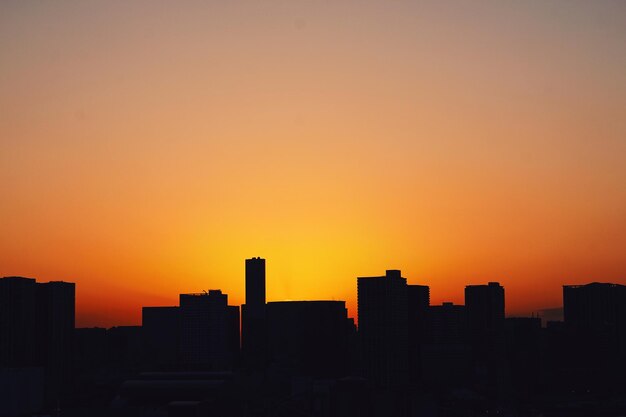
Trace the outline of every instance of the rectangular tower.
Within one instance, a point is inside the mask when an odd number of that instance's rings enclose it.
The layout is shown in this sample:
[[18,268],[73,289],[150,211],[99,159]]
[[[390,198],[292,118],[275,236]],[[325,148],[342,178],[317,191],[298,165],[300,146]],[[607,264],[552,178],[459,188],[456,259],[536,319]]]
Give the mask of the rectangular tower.
[[357,277],[358,295],[358,330],[363,353],[365,375],[377,385],[388,387],[407,385],[409,376],[408,363],[409,347],[408,332],[407,285],[399,270],[387,270],[385,276],[377,277]]
[[585,350],[584,356],[593,356],[605,358],[609,358],[619,354],[622,358],[626,358],[626,286],[617,284],[593,282],[585,285],[569,285],[563,286],[564,321],[568,330],[575,338],[575,343]]
[[490,282],[486,285],[468,285],[465,289],[465,303],[467,311],[467,317],[469,329],[473,337],[484,337],[490,334],[499,332],[503,329],[505,314],[505,295],[504,288],[497,282]]
[[584,285],[567,285],[563,286],[563,297],[564,319],[566,325],[575,330],[582,330],[606,328],[614,328],[619,321],[620,317],[620,305],[626,302],[626,286],[616,284],[595,282]]
[[265,259],[258,257],[245,260],[245,287],[246,295],[245,304],[248,306],[264,306],[266,302],[266,287],[265,264]]
[[208,293],[194,294],[180,294],[181,343],[180,348],[182,364],[202,369],[218,371],[230,369],[232,364],[230,344],[230,315],[227,302],[227,295],[218,290],[209,290]]
[[42,367],[43,371],[46,403],[50,405],[62,400],[71,384],[73,353],[72,355],[75,320],[75,284],[64,282],[37,283],[35,279],[19,277],[0,278],[0,368]]
[[479,382],[494,390],[502,389],[508,376],[505,371],[506,365],[506,356],[504,338],[505,308],[505,290],[498,282],[490,282],[486,285],[468,285],[465,289],[465,300],[468,330],[473,354],[474,364]]
[[258,257],[245,260],[245,270],[246,300],[241,310],[242,326],[242,338],[241,342],[244,365],[250,370],[259,371],[263,370],[266,364],[267,350],[266,302],[266,286],[265,259]]
[[36,362],[36,354],[35,349],[37,345],[36,334],[37,313],[36,308],[37,302],[36,283],[35,279],[19,277],[5,277],[0,279],[0,367],[21,367],[34,366]]
[[428,314],[430,302],[430,294],[429,287],[425,285],[407,285],[407,304],[408,318],[409,340],[409,357],[410,377],[412,382],[416,382],[420,379],[421,371],[421,349],[426,337],[426,328],[428,321]]
[[46,392],[47,402],[54,404],[68,394],[68,389],[71,384],[73,364],[73,351],[75,319],[75,283],[53,281],[46,283],[37,283],[37,358],[39,363],[43,365],[45,370]]

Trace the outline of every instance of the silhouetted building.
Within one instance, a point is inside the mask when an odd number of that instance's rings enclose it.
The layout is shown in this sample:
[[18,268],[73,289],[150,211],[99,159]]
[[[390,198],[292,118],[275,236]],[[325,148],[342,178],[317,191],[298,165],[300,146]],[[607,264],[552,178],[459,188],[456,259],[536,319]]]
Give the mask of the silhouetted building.
[[538,340],[541,329],[541,318],[537,317],[509,317],[505,319],[504,324],[505,333],[508,341],[512,344],[522,345],[531,340]]
[[426,342],[422,347],[422,365],[423,381],[429,385],[461,386],[467,381],[471,374],[471,349],[468,343],[466,306],[460,305],[455,305],[449,302],[445,302],[441,305],[429,307]]
[[504,389],[507,377],[506,368],[506,356],[504,340],[505,298],[504,288],[497,282],[490,282],[486,285],[468,285],[465,289],[465,302],[469,334],[473,352],[475,376],[479,384],[493,391]]
[[513,386],[518,395],[529,397],[536,392],[538,388],[535,380],[540,378],[541,374],[541,319],[538,317],[514,317],[510,318],[506,318],[504,324],[507,364]]
[[543,327],[546,327],[548,322],[563,321],[563,307],[556,307],[552,308],[541,309],[536,312],[537,316],[541,318]]
[[107,357],[108,367],[114,370],[126,372],[133,372],[137,371],[141,368],[142,360],[142,326],[116,326],[107,330],[106,334],[107,344]]
[[62,282],[37,283],[34,279],[18,277],[5,277],[0,280],[0,367],[20,368],[25,367],[42,367],[45,385],[45,402],[50,403],[61,398],[63,388],[70,387],[72,372],[72,357],[75,304],[75,284]]
[[484,335],[500,331],[504,323],[505,313],[505,298],[504,289],[498,282],[489,282],[488,285],[469,285],[465,287],[465,304],[467,312],[467,318],[469,329],[472,335],[479,337],[484,337]]
[[245,304],[249,306],[264,306],[266,303],[266,282],[265,259],[258,257],[245,260],[245,296],[246,294]]
[[440,305],[434,306],[430,306],[429,311],[428,338],[428,343],[466,343],[468,334],[467,327],[467,310],[465,305],[456,305],[450,302],[445,302]]
[[588,354],[585,350],[566,327],[564,321],[547,321],[546,326],[542,331],[541,346],[542,364],[542,376],[539,380],[542,384],[538,384],[540,389],[549,390],[553,392],[558,392],[562,394],[572,392],[580,383],[579,381],[584,378],[591,382],[594,377],[583,371],[582,379],[579,374],[581,367],[586,368],[585,364]]
[[186,366],[194,366],[210,370],[229,370],[232,365],[232,357],[229,343],[231,335],[230,328],[229,310],[227,296],[219,290],[209,290],[209,293],[191,294],[180,294],[181,341],[180,348],[182,364]]
[[617,284],[595,282],[584,285],[567,285],[563,287],[564,324],[571,340],[579,354],[579,365],[586,367],[590,371],[604,369],[611,372],[618,366],[624,368],[626,360],[626,286]]
[[407,291],[409,315],[410,317],[414,317],[420,320],[422,315],[426,314],[430,305],[430,291],[429,286],[424,285],[408,284],[407,287]]
[[180,294],[180,307],[144,307],[142,311],[142,364],[145,369],[168,371],[196,367],[203,370],[229,370],[238,364],[240,353],[240,313],[239,306],[227,306],[228,297],[219,290],[211,290],[207,293],[191,294]]
[[240,306],[228,306],[228,315],[229,349],[231,356],[232,366],[236,368],[240,365],[241,347],[241,321]]
[[563,286],[563,296],[564,322],[568,327],[581,330],[606,328],[615,330],[621,324],[622,314],[622,306],[626,299],[626,286],[617,284],[603,283],[594,282],[586,285],[567,285]]
[[347,346],[350,329],[350,325],[344,301],[284,301],[267,303],[268,343],[268,354],[270,366],[291,374],[324,377],[345,375],[348,355]]
[[36,364],[35,358],[36,334],[35,330],[37,321],[36,304],[37,300],[35,279],[19,277],[5,277],[0,280],[0,367],[21,367],[32,366]]
[[404,386],[408,383],[409,370],[408,363],[408,328],[407,285],[399,270],[387,270],[385,276],[377,277],[357,277],[358,319],[358,330],[361,343],[365,375],[376,384],[387,387]]
[[0,368],[0,416],[30,416],[41,411],[44,405],[44,373],[43,368],[39,367]]
[[28,415],[41,410],[44,403],[45,386],[44,369],[39,360],[38,338],[37,286],[35,279],[19,277],[5,277],[0,279],[0,415],[14,416],[21,415]]
[[373,415],[372,398],[373,391],[370,382],[362,378],[351,377],[347,377],[338,380],[332,394],[332,404],[334,411],[330,416],[337,417],[343,416],[364,417],[370,417]]
[[73,339],[75,323],[75,283],[53,281],[50,283],[37,283],[37,362],[43,366],[46,385],[46,398],[49,403],[54,403],[67,395],[72,382],[73,368]]
[[143,353],[142,357],[145,368],[155,370],[168,370],[175,369],[179,362],[180,326],[180,314],[179,307],[174,306],[168,307],[142,307],[142,323]]
[[422,285],[407,285],[407,302],[408,320],[409,342],[409,357],[410,377],[411,381],[416,382],[420,379],[421,373],[421,346],[425,343],[428,319],[428,313],[430,302],[430,291],[428,286]]
[[247,368],[253,370],[263,370],[267,362],[267,334],[266,311],[266,295],[265,290],[266,286],[265,259],[258,257],[245,260],[245,269],[246,299],[241,311],[241,335],[242,355]]
[[84,379],[91,380],[93,376],[100,373],[108,366],[107,349],[107,329],[98,327],[90,328],[78,328],[74,329],[74,362],[77,375]]

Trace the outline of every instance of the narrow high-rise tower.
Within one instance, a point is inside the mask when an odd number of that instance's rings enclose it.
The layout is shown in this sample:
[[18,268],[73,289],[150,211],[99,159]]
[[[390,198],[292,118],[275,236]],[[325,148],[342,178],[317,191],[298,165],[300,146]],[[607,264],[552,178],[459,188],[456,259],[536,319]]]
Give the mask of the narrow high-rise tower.
[[246,295],[245,304],[248,306],[264,306],[266,302],[265,267],[265,259],[258,257],[245,260],[245,287]]
[[265,259],[258,257],[245,260],[245,272],[246,298],[245,303],[242,307],[242,354],[245,366],[250,370],[258,371],[263,370],[266,362],[267,342],[265,276]]

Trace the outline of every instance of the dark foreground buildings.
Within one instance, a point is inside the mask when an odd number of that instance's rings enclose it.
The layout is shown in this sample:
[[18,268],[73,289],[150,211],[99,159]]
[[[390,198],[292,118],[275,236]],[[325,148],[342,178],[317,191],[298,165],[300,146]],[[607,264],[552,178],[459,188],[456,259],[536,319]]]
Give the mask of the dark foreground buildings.
[[67,399],[71,392],[73,369],[73,335],[75,324],[75,284],[57,281],[38,284],[35,279],[19,277],[0,278],[0,383],[4,389],[0,390],[0,415],[18,414],[37,411],[43,406]]
[[219,289],[180,295],[180,305],[142,308],[142,325],[74,329],[74,284],[61,282],[38,283],[33,279],[17,277],[0,278],[0,417],[44,414],[68,416],[283,416],[304,415],[321,417],[358,416],[475,416],[498,415],[523,416],[616,416],[626,414],[626,315],[625,286],[614,284],[595,283],[563,287],[564,321],[543,323],[536,317],[505,317],[505,289],[496,282],[465,287],[465,305],[449,303],[431,306],[429,286],[409,284],[398,270],[388,270],[383,276],[357,278],[359,330],[348,316],[345,301],[266,301],[265,259],[246,259],[246,303],[241,307],[228,305],[228,296]]
[[455,387],[464,386],[469,379],[472,371],[471,351],[468,336],[466,307],[462,305],[455,305],[449,301],[439,305],[429,307],[427,325],[424,340],[421,345],[422,355],[422,367],[421,374],[415,377],[425,385],[439,387]]
[[567,379],[574,390],[610,390],[623,384],[626,371],[626,286],[615,284],[594,282],[586,285],[567,285],[563,287],[564,322],[559,335],[552,334],[554,339],[567,347],[555,361],[560,364],[562,374],[567,372]]
[[240,323],[233,323],[228,305],[228,297],[219,290],[210,290],[206,293],[194,294],[180,294],[180,354],[181,364],[190,369],[195,368],[218,371],[231,370],[234,359],[234,351],[239,346],[231,346],[231,326],[238,328]]
[[142,307],[142,330],[143,344],[147,347],[145,350],[143,360],[147,368],[155,370],[176,370],[180,361],[181,320],[179,307],[175,306],[165,306],[163,307]]
[[563,297],[564,321],[567,327],[572,331],[579,334],[585,338],[590,338],[596,342],[599,349],[598,354],[617,354],[624,355],[626,351],[626,294],[626,286],[615,284],[593,282],[586,285],[567,285],[563,287]]
[[161,371],[186,369],[184,370],[222,371],[231,370],[238,364],[240,353],[240,319],[239,306],[228,306],[228,296],[219,290],[210,290],[202,293],[180,294],[180,306],[162,307],[143,307],[142,312],[142,368]]
[[347,375],[349,371],[347,366],[350,362],[350,355],[355,353],[350,350],[354,328],[352,321],[348,319],[344,301],[284,301],[267,303],[268,342],[269,364],[278,371],[287,372],[294,375],[301,375],[321,377],[342,377]]
[[423,361],[422,352],[422,347],[426,340],[427,335],[428,317],[430,302],[430,291],[429,287],[425,285],[407,284],[407,311],[408,315],[407,322],[408,327],[409,377],[411,383],[418,383],[422,370],[422,365]]

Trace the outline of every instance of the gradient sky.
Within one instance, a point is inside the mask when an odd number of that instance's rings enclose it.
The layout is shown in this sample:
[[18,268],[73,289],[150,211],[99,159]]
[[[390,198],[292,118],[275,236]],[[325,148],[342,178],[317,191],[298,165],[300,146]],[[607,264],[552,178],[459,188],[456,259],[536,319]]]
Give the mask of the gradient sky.
[[499,281],[505,286],[509,316],[561,305],[561,285],[597,281],[626,282],[626,2],[622,1],[284,1],[130,1],[2,1],[0,8],[0,274],[77,282],[77,325],[139,324],[143,305],[176,305],[179,293],[220,287],[234,305],[244,302],[244,259],[257,255],[267,258],[268,299],[345,299],[355,315],[356,276],[381,275],[385,269],[401,269],[411,283],[430,284],[432,304],[448,300],[463,303],[463,285]]

